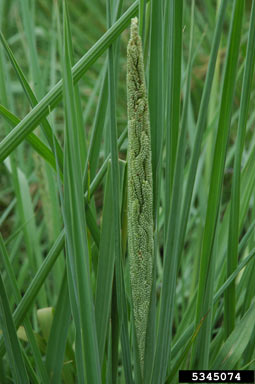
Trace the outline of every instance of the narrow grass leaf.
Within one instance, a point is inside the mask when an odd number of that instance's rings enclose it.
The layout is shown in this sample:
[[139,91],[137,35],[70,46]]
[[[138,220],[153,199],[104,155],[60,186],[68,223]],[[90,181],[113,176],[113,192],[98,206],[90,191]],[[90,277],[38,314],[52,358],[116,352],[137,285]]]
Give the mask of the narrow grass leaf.
[[211,369],[232,369],[241,359],[243,352],[249,341],[254,327],[255,306],[253,304],[236,326],[223,345],[220,350],[215,360],[212,364]]
[[183,350],[179,357],[172,368],[170,374],[167,379],[166,382],[168,384],[172,383],[172,381],[180,368],[182,364],[185,360],[199,332],[205,318],[206,317],[202,318],[200,322],[193,333]]
[[255,251],[255,250],[254,250],[249,253],[249,254],[245,259],[241,261],[237,267],[227,279],[221,287],[214,296],[213,300],[214,304],[227,289],[235,279],[243,268],[253,259],[254,259]]
[[36,47],[36,39],[35,28],[33,18],[34,16],[31,8],[29,4],[29,0],[19,0],[21,11],[26,39],[28,47],[28,60],[30,65],[32,78],[34,87],[37,97],[41,98],[43,90],[43,86],[42,79]]
[[[22,221],[22,224],[27,223],[27,224],[24,228],[24,233],[26,244],[27,253],[29,260],[31,270],[35,272],[37,268],[41,265],[42,261],[42,256],[39,237],[39,232],[36,223],[34,209],[28,181],[25,174],[17,167],[12,167],[8,158],[5,162],[9,171],[15,173],[14,177],[18,178],[17,179],[20,196],[19,195],[20,201],[19,200],[20,208],[20,217]],[[42,307],[47,306],[47,303],[45,287],[43,287],[38,298],[39,304]]]
[[[35,149],[37,153],[49,163],[54,170],[56,170],[55,159],[55,158],[51,150],[33,133],[30,133],[26,138],[27,142]],[[0,113],[11,126],[15,127],[20,121],[20,119],[13,114],[2,105],[0,105]]]
[[[195,4],[193,0],[192,4],[191,15],[191,20],[189,48],[189,54],[187,66],[187,78],[183,109],[181,124],[176,155],[176,160],[174,172],[172,195],[169,218],[167,233],[167,238],[168,240],[167,247],[173,246],[165,250],[169,252],[165,257],[171,258],[172,263],[170,267],[170,271],[165,267],[168,272],[173,283],[170,290],[170,294],[166,294],[165,287],[162,287],[162,304],[165,300],[165,296],[163,300],[163,291],[167,296],[168,304],[170,308],[174,308],[175,286],[178,265],[180,261],[178,242],[180,231],[181,216],[177,214],[181,209],[181,205],[183,193],[184,179],[184,168],[186,144],[185,140],[187,128],[188,104],[190,92],[191,80],[191,75],[193,59],[193,45],[194,23],[194,10]],[[167,274],[163,276],[163,283],[168,288],[168,281],[164,283],[164,279],[166,279]],[[173,313],[170,313],[170,327],[173,320]],[[170,360],[171,358],[171,349],[170,351]],[[192,342],[196,339],[193,337]],[[169,269],[169,264],[166,264]],[[190,345],[191,348],[192,343]]]
[[[231,117],[232,106],[233,102],[239,49],[244,4],[242,0],[236,0],[233,6],[233,12],[226,63],[223,88],[220,107],[220,112],[217,135],[214,151],[214,155],[208,200],[207,204],[206,219],[202,243],[199,278],[199,284],[196,313],[196,324],[198,324],[202,316],[207,312],[212,300],[212,290],[206,285],[210,275],[213,274],[212,260],[211,259],[215,254],[213,254],[213,248],[219,209],[222,186],[224,173],[224,169]],[[195,342],[193,350],[192,363],[192,367],[207,367],[209,350],[200,349],[199,355],[197,349],[197,343]],[[210,332],[204,333],[203,331],[208,320],[206,319],[203,325],[198,339],[198,343],[201,348],[209,343],[204,343],[204,339],[212,337]]]
[[179,253],[183,248],[187,226],[191,203],[193,190],[196,176],[202,141],[206,120],[208,108],[208,104],[210,97],[212,86],[217,56],[219,48],[225,14],[226,8],[228,1],[226,0],[222,0],[219,11],[213,39],[209,62],[201,101],[196,129],[196,135],[190,162],[185,191],[182,205],[181,218],[181,225],[179,241]]
[[[53,266],[64,245],[64,241],[65,239],[64,235],[64,231],[62,231],[52,247],[50,251],[44,261],[41,265],[32,281],[29,286],[18,305],[13,314],[13,318],[16,328],[20,326],[25,316],[30,309],[32,304],[36,298],[40,289]],[[0,339],[0,356],[3,356],[5,349],[2,337]]]
[[[173,247],[178,237],[179,224],[174,222],[178,217],[178,213],[180,206],[180,189],[182,185],[183,160],[176,162],[177,144],[179,145],[179,157],[183,157],[182,150],[185,128],[183,124],[183,130],[182,139],[178,143],[180,115],[180,93],[182,46],[182,23],[183,1],[172,1],[169,7],[166,4],[166,11],[171,13],[165,16],[166,18],[170,17],[170,22],[172,30],[167,32],[171,34],[170,45],[170,51],[166,54],[171,56],[171,61],[168,86],[167,93],[167,100],[171,106],[167,108],[167,126],[166,151],[167,155],[166,162],[165,210],[165,233],[164,256],[164,270],[161,297],[158,331],[158,335],[156,351],[153,366],[152,382],[160,384],[165,379],[170,351],[170,346],[172,334],[171,328],[172,324],[174,304],[174,295],[176,282],[177,264],[177,246]],[[173,172],[176,163],[176,171],[174,190],[173,189]],[[173,200],[170,208],[170,201],[171,195]]]
[[[114,69],[114,53],[113,46],[110,44],[108,52],[108,84],[109,100],[110,122],[110,143],[112,167],[112,191],[114,198],[113,202],[114,226],[114,239],[115,261],[116,282],[117,288],[117,302],[121,336],[121,342],[123,357],[123,363],[125,375],[127,383],[132,383],[131,357],[128,339],[128,329],[125,292],[124,285],[122,263],[122,256],[120,218],[120,185],[119,174],[118,153],[117,136],[116,113],[116,95]],[[108,26],[111,27],[111,9],[110,0],[107,0],[107,14]]]
[[113,229],[111,225],[109,225],[112,219],[112,211],[113,201],[111,181],[111,169],[109,164],[107,172],[104,199],[104,205],[102,220],[102,225],[101,238],[99,250],[98,263],[97,281],[95,305],[95,312],[97,331],[100,360],[101,367],[102,366],[105,350],[106,337],[109,324],[109,318],[111,303],[115,259],[113,235]]
[[1,275],[0,273],[0,323],[2,328],[3,334],[4,339],[9,360],[12,370],[13,377],[16,383],[21,384],[29,384],[29,381],[24,363],[20,346],[17,336],[15,327],[13,321],[11,311],[9,305],[8,299]]
[[[227,266],[227,276],[231,274],[236,267],[238,262],[238,249],[239,227],[240,196],[241,170],[241,162],[246,130],[246,123],[248,115],[249,104],[251,91],[252,81],[254,69],[255,53],[255,2],[253,1],[250,20],[249,34],[244,75],[240,105],[240,112],[235,151],[235,158],[231,193],[230,214],[228,241]],[[225,315],[224,322],[226,339],[234,329],[235,323],[236,298],[235,289],[235,282],[228,289],[225,294],[225,304],[224,311]]]
[[71,313],[67,281],[67,275],[65,271],[56,307],[48,341],[46,355],[46,365],[51,384],[57,384],[61,382],[61,373],[65,355],[67,335],[71,319]]
[[[102,69],[102,85],[100,91],[99,99],[97,104],[95,117],[93,122],[93,126],[90,141],[87,162],[89,164],[91,177],[94,178],[98,164],[99,160],[100,148],[103,135],[103,131],[106,126],[107,122],[106,113],[107,115],[108,101],[107,97],[108,93],[108,60],[106,59],[105,63]],[[114,14],[114,22],[119,17],[121,13],[123,0],[118,0],[116,6]],[[84,186],[86,185],[88,176],[88,166],[86,166],[84,172],[83,178],[83,182]],[[117,62],[119,54],[119,50],[117,48],[115,43],[115,53],[114,58],[116,68],[117,66]]]
[[[75,101],[76,109],[77,127],[79,140],[80,152],[80,158],[82,169],[82,173],[85,166],[85,160],[87,156],[87,151],[86,142],[85,131],[83,123],[83,117],[81,103],[81,99],[78,82],[74,86]],[[71,66],[75,65],[74,64],[74,56],[71,37],[71,30],[69,17],[69,13],[66,13],[66,27],[68,31],[69,40],[70,48],[70,58]]]
[[98,248],[99,248],[100,240],[100,231],[97,224],[95,215],[89,205],[86,205],[86,218],[89,230],[97,247]]
[[[74,283],[77,290],[77,305],[79,318],[76,323],[80,323],[82,361],[77,362],[78,364],[82,363],[81,369],[84,371],[84,375],[90,384],[101,383],[101,379],[99,359],[94,312],[90,279],[88,249],[86,231],[85,233],[86,223],[83,200],[82,179],[82,169],[80,156],[79,135],[77,128],[75,97],[74,87],[71,70],[71,37],[69,33],[67,18],[67,7],[65,1],[64,10],[63,68],[64,90],[65,112],[65,137],[64,160],[64,206],[65,224],[67,247],[67,253],[69,260],[69,265],[72,269],[70,276],[75,279]],[[75,317],[78,314],[72,313]]]
[[[108,98],[107,100],[108,88],[107,65],[103,69],[103,74],[102,85],[100,91],[99,99],[98,101],[90,139],[88,153],[88,161],[90,169],[91,177],[92,179],[96,173],[96,169],[98,164],[100,149],[103,130],[105,122],[105,117],[107,112]],[[87,184],[88,174],[88,166],[86,166],[84,171],[83,180],[84,188]]]
[[145,30],[146,12],[146,0],[139,0],[139,33],[141,37],[142,41],[143,43],[144,41],[145,34]]
[[[21,300],[14,313],[14,317],[16,328],[20,325],[24,317],[29,310],[36,297],[48,275],[52,269],[64,246],[65,242],[65,232],[66,231],[62,230],[42,263]],[[90,192],[92,196],[101,182],[107,170],[107,166],[110,159],[110,155],[108,155],[92,182],[90,188]],[[127,133],[127,129],[125,129],[121,135],[118,140],[118,146],[122,145],[126,137]],[[3,355],[5,349],[4,345],[3,340],[0,336],[0,356],[4,356]],[[88,194],[86,191],[85,196],[85,200],[87,202]]]
[[[172,190],[177,148],[179,134],[181,95],[181,79],[182,57],[182,34],[183,0],[174,0],[170,2],[166,1],[165,4],[165,18],[164,22],[165,30],[165,41],[164,45],[165,49],[165,81],[166,87],[165,92],[166,114],[166,120],[165,124],[166,128],[166,169],[165,192],[165,236],[167,229],[167,220],[169,216]],[[170,67],[168,69],[168,62]]]
[[[224,293],[228,287],[236,278],[241,271],[248,263],[254,259],[255,254],[255,250],[253,250],[238,266],[236,270],[233,272],[216,293],[213,298],[213,304],[215,304]],[[174,345],[172,349],[172,355],[175,356],[177,355],[183,346],[183,345],[187,343],[189,338],[192,336],[192,332],[194,331],[194,322],[193,322],[189,324],[187,322],[186,327],[186,328],[182,335],[179,338]],[[199,328],[200,328],[203,322],[203,321],[199,324]]]
[[[43,383],[48,383],[49,381],[45,367],[33,332],[29,319],[28,317],[24,319],[24,325],[27,337],[33,354],[36,365],[38,369],[39,376]],[[1,233],[0,234],[0,247],[1,257],[11,285],[14,295],[16,304],[18,304],[22,298],[17,283],[14,271],[10,261],[10,258],[7,252]]]
[[[163,39],[163,1],[161,0],[157,1],[153,0],[151,4],[151,19],[150,42],[150,49],[153,55],[150,55],[149,70],[148,95],[151,133],[152,166],[153,181],[154,211],[154,220],[157,216],[156,213],[159,202],[161,165],[162,145],[163,141],[164,113],[163,90],[163,48],[161,42]],[[143,21],[139,19],[139,28]]]
[[[63,92],[63,80],[60,80],[44,97],[26,116],[0,144],[0,163],[22,142],[29,133],[33,131],[42,120],[45,117],[52,111],[61,100]],[[91,66],[105,51],[120,34],[128,25],[130,20],[138,11],[138,0],[136,0],[124,14],[118,19],[86,54],[76,63],[72,69],[72,76],[75,85]]]
[[[26,78],[14,56],[6,40],[0,31],[0,38],[3,45],[7,54],[16,73],[26,95],[32,107],[35,107],[38,103],[37,99],[32,90]],[[42,119],[41,124],[46,138],[52,150],[53,150],[53,134],[52,129],[47,119]],[[56,149],[57,155],[61,170],[63,169],[63,152],[58,140],[54,137],[56,144]],[[20,120],[17,124],[20,124]],[[49,109],[48,113],[51,111]]]

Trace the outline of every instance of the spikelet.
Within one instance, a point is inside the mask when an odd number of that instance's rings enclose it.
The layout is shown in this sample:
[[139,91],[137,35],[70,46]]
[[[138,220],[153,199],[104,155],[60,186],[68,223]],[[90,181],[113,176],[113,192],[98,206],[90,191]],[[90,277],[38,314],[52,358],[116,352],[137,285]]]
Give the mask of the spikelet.
[[130,275],[133,309],[141,370],[143,373],[145,342],[146,331],[151,295],[152,280],[153,250],[153,211],[151,146],[148,102],[145,81],[143,55],[141,38],[138,33],[138,21],[135,17],[131,22],[131,36],[128,44],[127,53],[127,88],[128,110],[128,241],[129,253]]

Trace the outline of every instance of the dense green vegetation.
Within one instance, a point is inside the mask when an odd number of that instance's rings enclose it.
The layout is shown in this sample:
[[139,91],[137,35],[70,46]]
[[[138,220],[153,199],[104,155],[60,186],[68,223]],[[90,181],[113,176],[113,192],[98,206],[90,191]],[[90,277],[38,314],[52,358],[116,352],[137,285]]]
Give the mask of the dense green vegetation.
[[[153,384],[178,383],[178,369],[255,369],[255,137],[254,130],[255,0],[65,0],[0,0],[0,173],[0,383],[89,383],[149,383]],[[130,20],[139,15],[139,32],[142,37],[146,83],[149,104],[153,190],[153,280],[142,364],[138,352],[129,268],[128,223],[128,129],[126,73]]]

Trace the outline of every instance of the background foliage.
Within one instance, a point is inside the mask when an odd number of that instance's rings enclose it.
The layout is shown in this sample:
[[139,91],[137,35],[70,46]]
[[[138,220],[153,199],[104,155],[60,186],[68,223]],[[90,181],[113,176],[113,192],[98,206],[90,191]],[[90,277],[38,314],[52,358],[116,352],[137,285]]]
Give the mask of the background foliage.
[[[250,0],[170,0],[131,1],[125,0],[75,0],[71,1],[19,0],[0,0],[1,45],[0,50],[0,224],[1,228],[0,249],[0,383],[7,383],[122,383],[178,383],[178,369],[255,369],[254,212],[255,160],[254,109],[255,2]],[[140,15],[140,31],[143,38],[146,77],[150,109],[154,204],[154,280],[146,347],[144,371],[141,375],[133,341],[133,320],[131,314],[127,234],[127,162],[126,48],[128,43],[130,18]]]

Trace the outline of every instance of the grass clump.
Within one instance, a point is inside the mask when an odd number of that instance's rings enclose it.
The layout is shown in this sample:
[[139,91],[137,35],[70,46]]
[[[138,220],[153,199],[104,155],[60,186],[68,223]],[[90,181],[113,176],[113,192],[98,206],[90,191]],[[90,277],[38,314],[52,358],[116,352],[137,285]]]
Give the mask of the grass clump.
[[255,369],[255,284],[255,236],[255,135],[254,130],[255,1],[232,0],[205,0],[137,1],[125,0],[108,0],[44,1],[16,0],[0,0],[0,210],[0,384],[28,383],[37,384],[177,384],[179,369],[230,370]]

